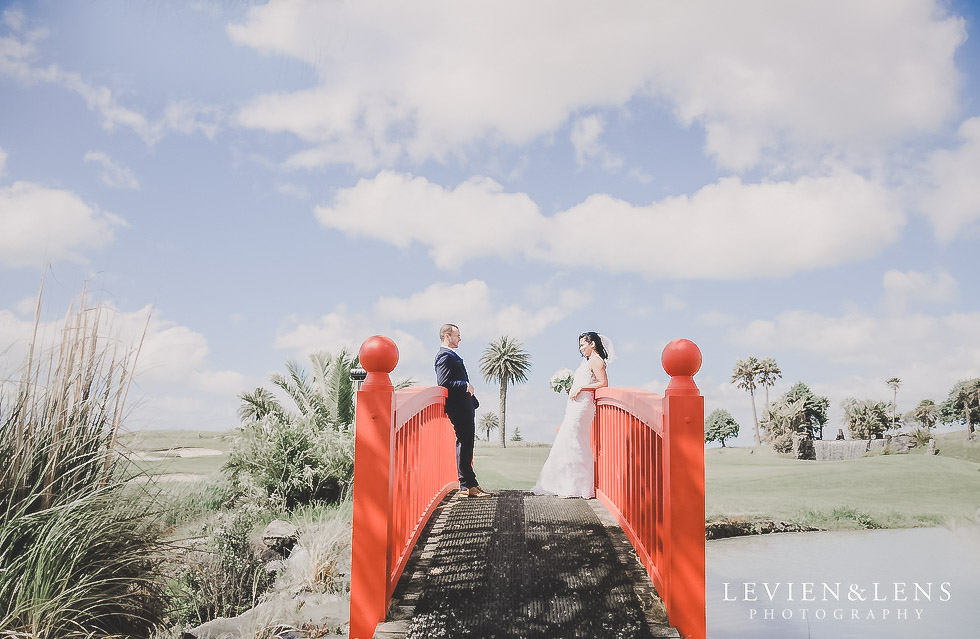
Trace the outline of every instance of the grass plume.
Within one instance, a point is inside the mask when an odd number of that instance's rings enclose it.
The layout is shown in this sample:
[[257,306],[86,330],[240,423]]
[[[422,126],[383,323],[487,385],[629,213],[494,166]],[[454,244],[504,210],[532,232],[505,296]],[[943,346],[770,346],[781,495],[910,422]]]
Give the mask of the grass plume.
[[123,419],[126,398],[139,349],[126,349],[102,336],[107,325],[102,306],[87,306],[85,293],[70,308],[53,347],[45,349],[41,342],[39,302],[32,337],[19,379],[0,388],[0,636],[68,639],[117,636],[148,637],[167,612],[158,568],[162,556],[159,531],[151,512],[153,505],[137,492],[124,489],[120,460],[113,450]]

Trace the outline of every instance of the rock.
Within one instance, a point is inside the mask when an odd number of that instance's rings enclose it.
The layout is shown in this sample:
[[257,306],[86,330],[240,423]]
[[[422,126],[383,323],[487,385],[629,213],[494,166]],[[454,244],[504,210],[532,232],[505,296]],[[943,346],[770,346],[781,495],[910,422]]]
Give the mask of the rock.
[[293,548],[289,555],[287,562],[289,569],[295,574],[304,574],[310,571],[311,557],[308,550],[304,547],[300,545]]
[[298,538],[298,528],[294,525],[288,522],[277,519],[271,522],[262,533],[262,542],[269,548],[284,557],[288,555],[297,542]]
[[706,524],[706,539],[720,539],[738,536],[792,532],[810,532],[817,531],[821,529],[782,521],[765,520],[751,521],[742,521],[728,519],[710,522]]
[[[349,622],[349,599],[336,594],[319,594],[306,592],[296,596],[266,601],[237,617],[231,618],[220,618],[191,629],[192,636],[196,639],[250,639],[256,636],[256,630],[278,624],[281,629],[299,629],[310,625],[329,628],[343,628]],[[335,637],[336,635],[316,634],[320,637]],[[277,634],[282,638],[284,634]]]
[[285,570],[288,565],[287,560],[281,559],[266,562],[265,567],[267,573],[279,573]]

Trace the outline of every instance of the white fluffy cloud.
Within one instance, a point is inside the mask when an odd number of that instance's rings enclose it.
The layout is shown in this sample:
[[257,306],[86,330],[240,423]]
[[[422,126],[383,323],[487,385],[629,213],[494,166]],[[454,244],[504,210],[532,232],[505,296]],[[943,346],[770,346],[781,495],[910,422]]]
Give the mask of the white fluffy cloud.
[[0,147],[0,177],[4,174],[6,166],[7,157],[8,157],[7,153]]
[[622,157],[613,153],[602,144],[599,139],[606,124],[600,116],[594,114],[589,116],[580,118],[573,123],[571,133],[571,141],[575,150],[577,163],[581,167],[590,161],[595,160],[605,169],[611,171],[619,169],[623,163]]
[[456,267],[465,261],[489,256],[507,258],[518,256],[560,265],[592,267],[614,272],[631,272],[653,277],[712,278],[783,277],[794,273],[868,258],[898,239],[905,217],[884,188],[853,173],[839,172],[823,178],[801,178],[793,182],[746,184],[732,177],[707,186],[692,196],[673,197],[641,207],[607,195],[596,195],[567,210],[546,217],[526,194],[504,193],[500,185],[489,179],[473,179],[449,190],[420,178],[384,172],[337,192],[334,205],[317,207],[316,215],[323,225],[355,237],[372,237],[403,248],[415,243],[425,246],[436,265],[446,268]]
[[371,335],[386,335],[395,341],[399,350],[399,361],[397,369],[398,376],[418,376],[431,367],[432,344],[437,338],[425,341],[408,331],[395,327],[390,322],[364,310],[352,311],[344,305],[340,305],[333,311],[318,318],[300,318],[293,316],[284,318],[274,343],[275,347],[289,351],[292,356],[302,361],[312,352],[325,351],[336,354],[345,348],[349,353],[356,354],[364,340]]
[[590,295],[579,290],[562,290],[545,293],[531,289],[526,296],[531,302],[521,303],[504,299],[481,279],[455,284],[437,283],[406,297],[380,297],[371,309],[352,310],[342,305],[330,313],[310,321],[292,317],[285,319],[275,342],[275,347],[289,350],[299,358],[319,349],[335,353],[343,347],[355,353],[366,336],[383,333],[396,341],[400,352],[399,370],[407,370],[409,375],[424,375],[430,373],[432,356],[438,343],[438,328],[447,321],[460,325],[464,343],[491,340],[502,334],[523,340],[540,334],[590,301]]
[[[119,362],[126,360],[128,355],[137,356],[134,380],[127,401],[129,412],[126,422],[128,428],[227,428],[235,424],[236,395],[246,387],[246,378],[236,371],[213,369],[208,359],[209,350],[205,336],[189,327],[166,318],[148,306],[132,311],[125,311],[103,304],[98,312],[100,341],[104,345],[119,344],[115,356]],[[25,301],[16,312],[0,309],[0,342],[3,346],[4,374],[14,373],[26,356],[33,330],[33,300]],[[60,319],[40,322],[34,356],[42,356],[49,349],[57,349],[63,323]]]
[[890,270],[883,275],[883,302],[886,308],[894,312],[904,311],[909,305],[915,308],[927,307],[932,304],[950,301],[955,298],[958,292],[958,286],[956,281],[947,271],[940,271],[934,274],[930,274],[914,271],[905,272],[894,270]]
[[122,219],[86,203],[76,194],[66,190],[47,188],[37,184],[22,181],[0,189],[0,264],[10,267],[40,266],[62,260],[84,262],[86,252],[102,248],[111,242],[116,228],[125,224]]
[[550,303],[540,303],[548,297],[535,297],[539,303],[530,308],[511,302],[501,301],[483,280],[473,280],[460,284],[433,284],[422,291],[405,298],[386,297],[379,299],[375,307],[378,314],[392,321],[423,321],[436,328],[447,320],[466,328],[466,335],[483,339],[491,339],[501,333],[517,338],[525,338],[540,334],[549,326],[566,317],[573,311],[584,306],[589,300],[589,296],[578,291],[567,290],[559,292]]
[[958,130],[962,143],[957,149],[936,151],[929,159],[926,165],[926,181],[928,185],[921,196],[921,206],[933,225],[937,238],[947,243],[964,231],[976,233],[980,228],[980,180],[976,179],[980,171],[980,116],[965,121]]
[[102,182],[113,189],[140,190],[140,184],[134,173],[129,169],[120,165],[105,153],[98,151],[90,151],[85,154],[84,161],[95,165],[99,168],[99,175]]
[[442,268],[456,268],[466,260],[484,257],[512,257],[531,250],[544,229],[544,222],[535,203],[525,194],[504,193],[501,185],[493,180],[474,178],[449,191],[425,179],[384,171],[372,179],[361,179],[356,186],[338,191],[333,205],[316,207],[316,216],[324,226],[342,231],[350,235],[376,238],[404,248],[414,243],[427,245],[432,259]]
[[566,1],[473,3],[380,1],[339,4],[307,0],[276,0],[251,8],[242,22],[227,27],[231,39],[267,54],[293,57],[314,67],[321,83],[300,92],[260,95],[238,113],[237,122],[244,126],[295,134],[312,146],[292,161],[308,165],[352,161],[363,168],[406,156],[418,161],[466,152],[477,140],[519,144],[555,131],[581,110],[623,106],[636,96],[663,98],[683,123],[700,123],[707,133],[707,149],[722,166],[737,170],[750,168],[781,148],[859,151],[934,128],[953,112],[959,80],[952,56],[966,36],[963,19],[950,17],[936,0],[907,0],[881,5],[838,1],[783,3],[776,7],[763,0],[736,3],[690,2],[670,6],[640,1],[610,4]]

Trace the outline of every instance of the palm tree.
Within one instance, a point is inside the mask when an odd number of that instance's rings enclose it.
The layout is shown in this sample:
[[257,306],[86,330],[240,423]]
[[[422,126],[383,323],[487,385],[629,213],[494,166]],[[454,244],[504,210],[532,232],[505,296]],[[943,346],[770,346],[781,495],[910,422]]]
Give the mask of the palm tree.
[[[286,374],[274,373],[270,375],[270,382],[291,399],[296,412],[289,411],[269,389],[258,387],[251,393],[243,393],[238,396],[242,403],[238,412],[240,418],[245,421],[259,421],[268,417],[279,423],[290,423],[297,415],[312,419],[323,428],[346,430],[350,428],[354,419],[354,388],[350,374],[352,369],[358,366],[358,360],[346,349],[342,349],[336,357],[325,351],[315,352],[309,356],[312,366],[311,375],[297,362],[290,360],[285,363]],[[409,379],[398,383],[396,389],[414,384],[414,380]]]
[[925,399],[920,401],[918,405],[911,412],[907,417],[920,423],[925,427],[928,432],[937,423],[939,416],[939,407],[932,399]]
[[802,404],[799,409],[799,414],[794,417],[794,431],[812,438],[823,439],[823,428],[828,419],[827,413],[830,403],[828,398],[816,395],[804,382],[796,382],[783,396],[783,400],[790,402],[800,401]]
[[841,402],[842,414],[842,421],[848,427],[853,439],[873,439],[884,433],[889,428],[888,407],[885,402],[868,399],[860,400],[846,396]]
[[764,419],[768,425],[767,440],[777,452],[785,453],[791,451],[793,446],[793,434],[812,433],[807,417],[806,397],[789,398],[788,394],[772,403],[764,412]]
[[752,413],[754,425],[754,437],[756,445],[762,444],[759,427],[759,423],[754,396],[754,392],[757,386],[757,381],[759,374],[759,360],[754,356],[750,356],[745,359],[737,359],[734,366],[731,382],[741,389],[749,391],[752,404]]
[[947,399],[943,402],[940,408],[940,417],[944,423],[949,423],[961,421],[967,425],[968,439],[972,440],[976,438],[975,425],[980,419],[980,378],[958,381],[949,392]]
[[777,379],[781,378],[782,373],[774,358],[770,357],[766,357],[758,362],[758,384],[765,388],[766,408],[769,404],[769,388],[773,386]]
[[886,380],[886,383],[893,391],[892,420],[892,429],[897,428],[897,391],[903,381],[897,377],[893,377]]
[[246,422],[262,420],[269,417],[280,423],[288,420],[285,410],[281,404],[271,391],[262,387],[258,387],[251,393],[243,392],[238,396],[242,403],[238,410],[238,415],[241,420]]
[[486,438],[489,442],[491,431],[496,430],[499,426],[499,420],[497,415],[491,412],[485,412],[479,417],[478,430],[486,432]]
[[502,447],[506,447],[506,399],[508,383],[523,383],[527,381],[527,376],[530,369],[530,356],[517,341],[506,336],[502,336],[487,346],[480,360],[481,371],[486,381],[498,383],[500,387],[499,418],[499,440]]

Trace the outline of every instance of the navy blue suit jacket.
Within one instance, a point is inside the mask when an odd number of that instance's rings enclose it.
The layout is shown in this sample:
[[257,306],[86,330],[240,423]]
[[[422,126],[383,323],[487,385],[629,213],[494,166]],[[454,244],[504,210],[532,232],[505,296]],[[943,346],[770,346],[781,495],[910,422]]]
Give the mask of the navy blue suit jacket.
[[446,402],[446,413],[454,423],[458,420],[473,420],[475,411],[479,404],[476,398],[467,392],[468,376],[462,358],[451,349],[446,347],[441,347],[436,356],[434,365],[437,379],[437,384],[448,389],[448,394]]

